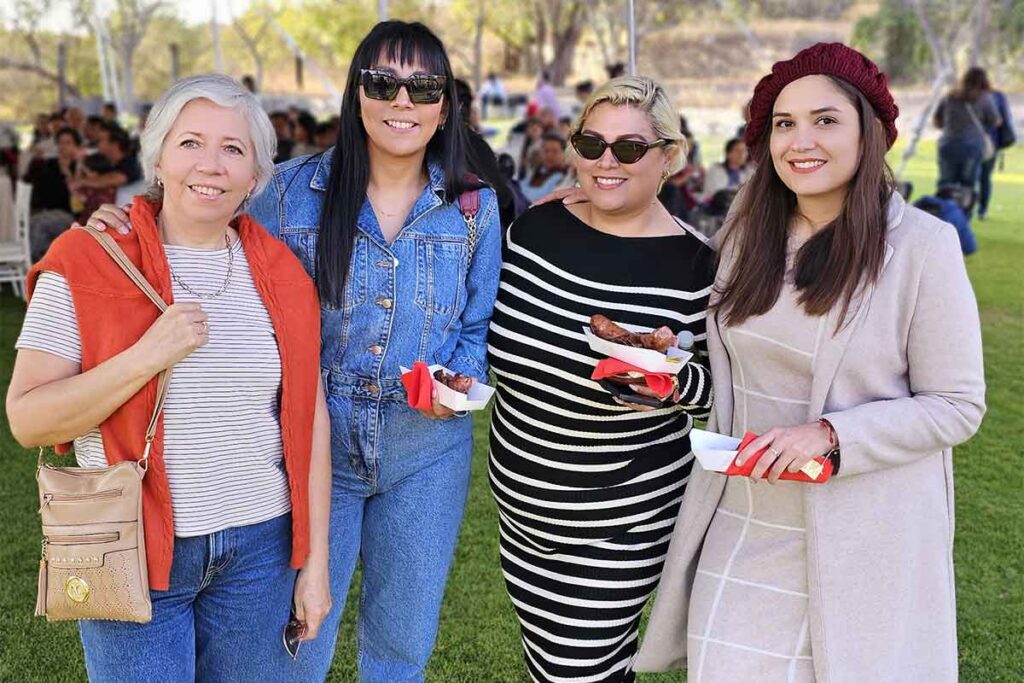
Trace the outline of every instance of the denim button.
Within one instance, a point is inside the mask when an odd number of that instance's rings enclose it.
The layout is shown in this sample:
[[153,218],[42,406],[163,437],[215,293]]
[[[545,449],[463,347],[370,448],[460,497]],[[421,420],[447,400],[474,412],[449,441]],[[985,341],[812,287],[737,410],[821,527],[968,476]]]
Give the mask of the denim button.
[[375,345],[368,347],[369,352],[374,355],[377,356],[381,355],[383,348],[379,345]]
[[382,298],[377,301],[378,305],[385,309],[389,309],[392,308],[393,303],[390,298]]
[[379,386],[372,384],[367,384],[364,389],[371,394],[377,394],[379,391]]

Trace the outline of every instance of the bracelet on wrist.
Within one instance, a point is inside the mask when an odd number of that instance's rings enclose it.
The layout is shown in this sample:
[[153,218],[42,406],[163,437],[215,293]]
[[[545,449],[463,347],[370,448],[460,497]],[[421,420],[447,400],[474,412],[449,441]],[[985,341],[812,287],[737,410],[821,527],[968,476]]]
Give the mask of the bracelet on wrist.
[[817,420],[819,426],[825,429],[828,437],[830,450],[834,450],[838,449],[838,435],[832,425],[826,418],[822,417]]

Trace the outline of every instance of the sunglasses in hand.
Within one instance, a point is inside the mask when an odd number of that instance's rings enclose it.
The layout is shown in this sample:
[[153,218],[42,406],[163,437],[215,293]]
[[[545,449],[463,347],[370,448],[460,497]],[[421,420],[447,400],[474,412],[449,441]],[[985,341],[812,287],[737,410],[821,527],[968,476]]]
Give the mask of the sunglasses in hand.
[[298,651],[307,628],[305,623],[297,619],[293,609],[283,633],[283,643],[286,650],[293,660],[297,658]]
[[371,69],[362,69],[360,73],[360,82],[367,97],[374,100],[391,101],[395,99],[403,86],[406,90],[410,101],[416,104],[435,104],[441,101],[444,91],[446,80],[443,75],[423,74],[416,74],[407,78],[400,78],[390,72]]
[[663,146],[671,142],[666,139],[658,139],[650,142],[641,140],[619,140],[609,143],[602,138],[588,133],[577,133],[570,138],[571,144],[580,157],[592,161],[600,159],[604,154],[606,149],[611,148],[613,156],[622,164],[632,164],[638,162],[650,149]]

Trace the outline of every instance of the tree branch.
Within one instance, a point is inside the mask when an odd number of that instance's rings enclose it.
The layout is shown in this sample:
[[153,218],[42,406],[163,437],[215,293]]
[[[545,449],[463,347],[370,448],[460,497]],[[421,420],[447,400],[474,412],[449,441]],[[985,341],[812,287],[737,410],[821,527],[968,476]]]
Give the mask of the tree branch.
[[[30,73],[47,80],[59,84],[60,80],[59,76],[55,73],[46,69],[39,65],[28,62],[24,62],[4,57],[0,57],[0,69],[11,69]],[[78,88],[69,83],[65,82],[68,94],[73,97],[77,98],[81,97],[81,93]]]

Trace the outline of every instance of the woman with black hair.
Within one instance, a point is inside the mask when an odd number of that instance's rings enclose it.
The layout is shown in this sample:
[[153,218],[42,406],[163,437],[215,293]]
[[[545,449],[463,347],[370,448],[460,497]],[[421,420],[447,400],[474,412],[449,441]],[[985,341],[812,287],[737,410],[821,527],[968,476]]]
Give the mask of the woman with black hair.
[[[321,302],[321,368],[331,421],[333,478],[330,547],[331,592],[335,602],[316,640],[303,645],[296,659],[296,680],[325,680],[333,656],[340,618],[358,557],[362,559],[362,586],[358,625],[361,682],[421,681],[435,641],[441,603],[468,492],[472,446],[472,420],[464,414],[457,415],[434,400],[430,411],[409,408],[399,369],[420,359],[485,382],[487,377],[487,330],[497,291],[501,259],[498,208],[493,190],[466,185],[464,126],[459,124],[454,76],[442,42],[423,24],[392,21],[376,25],[359,45],[351,61],[335,146],[324,153],[280,163],[267,190],[252,199],[247,211],[295,252],[316,282]],[[89,219],[91,225],[123,226],[126,216],[112,206]],[[459,200],[476,190],[479,203],[475,213],[461,214]]]
[[467,219],[459,210],[458,197],[475,189],[464,181],[465,137],[458,116],[454,74],[441,41],[423,24],[392,21],[378,24],[359,45],[350,64],[336,147],[321,154],[280,164],[268,190],[253,200],[250,213],[295,250],[317,283],[322,304],[322,368],[332,424],[333,500],[331,523],[331,579],[335,606],[323,624],[321,637],[297,657],[303,680],[323,680],[330,666],[341,614],[357,558],[362,557],[362,589],[358,622],[361,681],[420,681],[435,642],[441,602],[468,492],[472,446],[472,420],[435,403],[429,412],[409,408],[398,369],[420,360],[487,382],[486,333],[496,294],[501,259],[499,214],[493,190],[479,188],[479,209]]

